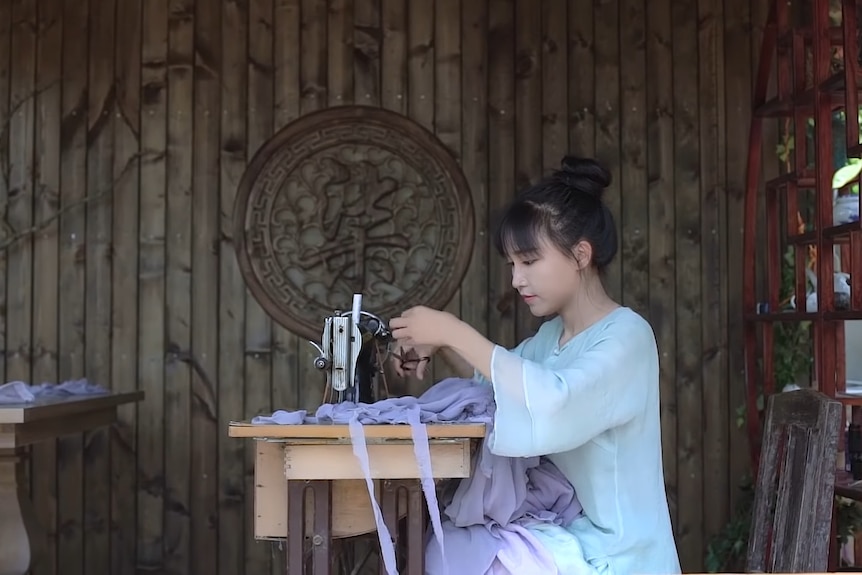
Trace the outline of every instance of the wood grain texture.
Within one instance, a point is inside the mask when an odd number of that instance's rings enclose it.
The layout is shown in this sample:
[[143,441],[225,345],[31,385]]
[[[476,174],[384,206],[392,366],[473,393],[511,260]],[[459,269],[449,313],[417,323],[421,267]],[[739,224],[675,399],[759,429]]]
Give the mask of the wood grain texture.
[[[836,470],[835,457],[842,425],[842,404],[815,390],[804,389],[771,395],[768,400],[764,425],[764,437],[758,473],[746,565],[746,571],[764,573],[827,570],[833,507],[833,490]],[[798,521],[799,508],[809,509],[807,521]]]
[[[119,422],[109,430],[65,438],[33,450],[29,480],[39,517],[47,526],[49,550],[33,574],[234,573],[284,572],[278,548],[252,539],[253,446],[227,436],[228,423],[276,408],[316,408],[324,391],[307,342],[269,319],[246,289],[234,256],[232,211],[237,185],[250,157],[276,131],[298,117],[322,108],[355,103],[395,110],[435,133],[463,168],[477,213],[473,261],[449,309],[507,348],[532,332],[538,323],[512,294],[508,267],[492,248],[494,224],[516,191],[557,166],[564,153],[597,156],[614,175],[606,196],[619,226],[620,251],[605,280],[613,295],[651,320],[660,349],[663,455],[668,495],[685,571],[701,569],[706,544],[728,517],[748,462],[734,412],[742,401],[741,246],[742,201],[752,73],[767,3],[735,0],[597,0],[593,2],[498,0],[13,0],[0,6],[0,239],[35,226],[0,255],[0,372],[7,379],[60,380],[86,376],[118,391],[146,390],[146,402],[121,408]],[[428,381],[389,382],[397,391],[421,393]],[[775,133],[766,132],[764,149],[774,148]],[[450,373],[437,361],[436,376]]]

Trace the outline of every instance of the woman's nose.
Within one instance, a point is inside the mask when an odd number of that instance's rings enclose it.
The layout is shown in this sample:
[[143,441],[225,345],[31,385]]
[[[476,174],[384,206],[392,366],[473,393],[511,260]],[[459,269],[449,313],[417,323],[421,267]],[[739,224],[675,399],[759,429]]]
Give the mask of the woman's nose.
[[517,289],[525,285],[524,280],[524,276],[520,273],[513,270],[512,276],[512,280],[511,285],[512,283],[513,288]]

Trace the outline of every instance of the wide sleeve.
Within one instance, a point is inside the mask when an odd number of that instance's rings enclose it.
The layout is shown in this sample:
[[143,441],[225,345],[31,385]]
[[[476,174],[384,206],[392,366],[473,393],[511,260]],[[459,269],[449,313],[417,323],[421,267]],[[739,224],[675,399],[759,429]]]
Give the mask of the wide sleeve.
[[494,454],[512,457],[524,457],[553,454],[574,449],[607,430],[626,423],[645,409],[650,383],[655,379],[650,372],[658,371],[655,341],[651,328],[624,331],[611,329],[602,334],[584,350],[554,369],[524,358],[498,346],[493,352],[491,377],[497,407],[490,449]]
[[[522,356],[527,345],[532,339],[532,337],[528,337],[519,344],[514,348],[507,351],[520,357]],[[473,379],[481,383],[490,385],[491,383],[479,370],[474,368]]]

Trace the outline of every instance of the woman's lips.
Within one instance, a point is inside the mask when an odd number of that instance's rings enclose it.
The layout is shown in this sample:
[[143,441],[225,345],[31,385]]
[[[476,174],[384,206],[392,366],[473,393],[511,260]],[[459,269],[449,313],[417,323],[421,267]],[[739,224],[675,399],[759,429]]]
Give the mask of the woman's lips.
[[536,299],[536,296],[534,295],[522,295],[522,297],[525,302],[526,303],[530,303]]

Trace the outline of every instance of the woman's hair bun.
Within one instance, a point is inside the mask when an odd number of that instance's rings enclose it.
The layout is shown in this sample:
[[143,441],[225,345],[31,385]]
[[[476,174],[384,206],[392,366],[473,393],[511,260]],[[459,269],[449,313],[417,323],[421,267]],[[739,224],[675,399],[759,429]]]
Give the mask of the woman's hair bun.
[[573,192],[580,192],[600,199],[604,191],[611,183],[611,173],[594,159],[566,155],[561,162],[561,169],[555,172],[554,177],[567,187]]

